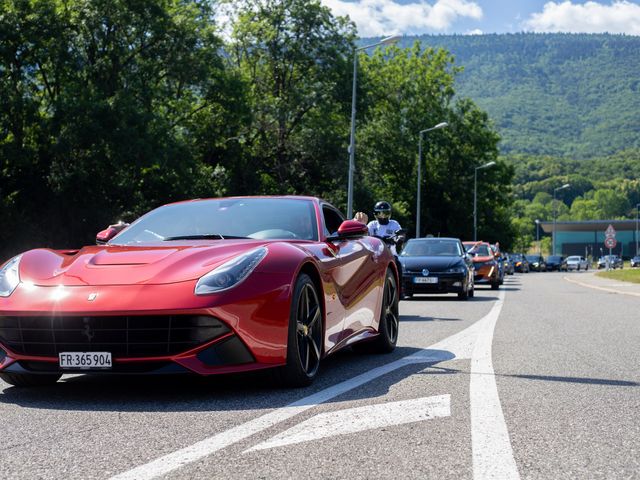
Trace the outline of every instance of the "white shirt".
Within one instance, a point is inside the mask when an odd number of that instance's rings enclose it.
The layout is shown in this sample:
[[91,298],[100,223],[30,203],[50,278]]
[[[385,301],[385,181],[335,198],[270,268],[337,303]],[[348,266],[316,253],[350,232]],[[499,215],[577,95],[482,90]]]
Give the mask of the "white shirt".
[[[396,221],[390,218],[386,225],[382,225],[376,220],[369,222],[367,226],[369,231],[369,234],[381,237],[389,237],[394,235],[396,231],[401,229],[400,224]],[[396,249],[396,245],[388,245],[394,255],[397,255]]]

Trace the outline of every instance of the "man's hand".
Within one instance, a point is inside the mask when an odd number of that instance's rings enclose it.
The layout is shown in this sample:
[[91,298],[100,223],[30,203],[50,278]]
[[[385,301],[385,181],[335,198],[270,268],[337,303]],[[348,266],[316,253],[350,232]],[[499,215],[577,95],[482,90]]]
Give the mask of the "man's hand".
[[354,221],[355,220],[362,223],[366,225],[368,222],[368,216],[366,213],[362,212],[357,212],[354,217]]

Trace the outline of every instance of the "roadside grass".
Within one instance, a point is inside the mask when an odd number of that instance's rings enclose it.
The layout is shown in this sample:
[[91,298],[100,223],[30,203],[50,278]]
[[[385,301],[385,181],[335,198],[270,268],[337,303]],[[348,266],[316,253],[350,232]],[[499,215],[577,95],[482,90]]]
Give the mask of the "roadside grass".
[[631,269],[628,262],[625,262],[625,268],[620,270],[614,270],[597,272],[596,275],[604,278],[635,283],[640,283],[640,269]]

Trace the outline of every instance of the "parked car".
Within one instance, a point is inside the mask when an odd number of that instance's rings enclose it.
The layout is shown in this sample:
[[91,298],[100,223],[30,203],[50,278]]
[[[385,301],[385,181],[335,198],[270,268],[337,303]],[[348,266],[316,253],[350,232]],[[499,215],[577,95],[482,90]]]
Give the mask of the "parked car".
[[514,273],[514,265],[512,260],[510,254],[506,253],[503,253],[504,269],[506,274],[509,275],[513,275]]
[[472,259],[474,267],[474,284],[489,284],[492,289],[498,289],[500,285],[499,272],[498,264],[489,243],[469,241],[463,243],[464,247]]
[[546,263],[543,257],[537,254],[527,255],[525,257],[530,265],[530,270],[539,272],[546,271]]
[[640,255],[637,255],[630,259],[630,266],[633,267],[640,267]]
[[560,255],[549,255],[546,260],[546,271],[567,271],[568,269],[565,256]]
[[402,292],[405,297],[410,297],[417,293],[436,294],[457,293],[458,297],[465,300],[474,296],[474,269],[472,260],[466,253],[464,247],[458,238],[414,238],[406,242],[402,251],[398,258],[402,267]]
[[580,256],[569,256],[566,260],[567,270],[574,270],[578,271],[583,270],[589,270],[589,263],[584,257]]
[[609,265],[609,268],[614,269],[618,268],[623,269],[623,260],[617,255],[605,255],[600,257],[597,264],[597,268],[602,269],[607,268],[607,265]]
[[292,386],[309,385],[316,376],[320,362],[327,355],[358,340],[363,350],[390,352],[395,348],[399,323],[399,281],[394,256],[381,239],[369,235],[365,224],[344,218],[337,209],[315,197],[236,197],[186,201],[158,207],[130,225],[111,226],[97,235],[100,244],[72,250],[34,249],[0,263],[0,378],[13,385],[25,387],[53,384],[65,373],[122,374],[181,373],[207,375],[275,368],[282,383]]
[[514,266],[514,271],[522,273],[529,273],[530,267],[525,255],[516,253],[511,255],[513,260]]

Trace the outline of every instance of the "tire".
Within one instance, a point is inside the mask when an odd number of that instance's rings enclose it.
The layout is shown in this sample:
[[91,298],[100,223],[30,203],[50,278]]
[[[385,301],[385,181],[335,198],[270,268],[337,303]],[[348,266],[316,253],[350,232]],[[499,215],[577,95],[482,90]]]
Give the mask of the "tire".
[[7,383],[17,387],[40,387],[52,385],[56,383],[61,378],[62,374],[34,374],[12,373],[4,372],[6,373],[0,373],[0,378]]
[[494,290],[498,290],[500,285],[499,286],[499,282],[493,282],[495,283],[491,283],[491,289]]
[[323,336],[323,313],[316,287],[310,277],[306,274],[301,274],[296,281],[291,306],[288,331],[287,352],[287,361],[286,365],[276,370],[276,377],[280,384],[290,387],[302,387],[310,385],[313,381],[317,374],[322,356]]
[[379,333],[377,337],[373,340],[354,345],[353,347],[355,351],[365,353],[391,353],[395,348],[398,337],[399,326],[398,291],[396,279],[392,271],[387,268],[383,290],[383,296],[378,329]]
[[469,291],[469,298],[473,298],[475,294],[475,288],[473,283]]
[[463,290],[465,291],[459,292],[457,293],[458,299],[463,300],[468,300],[469,296],[469,291],[467,290]]

